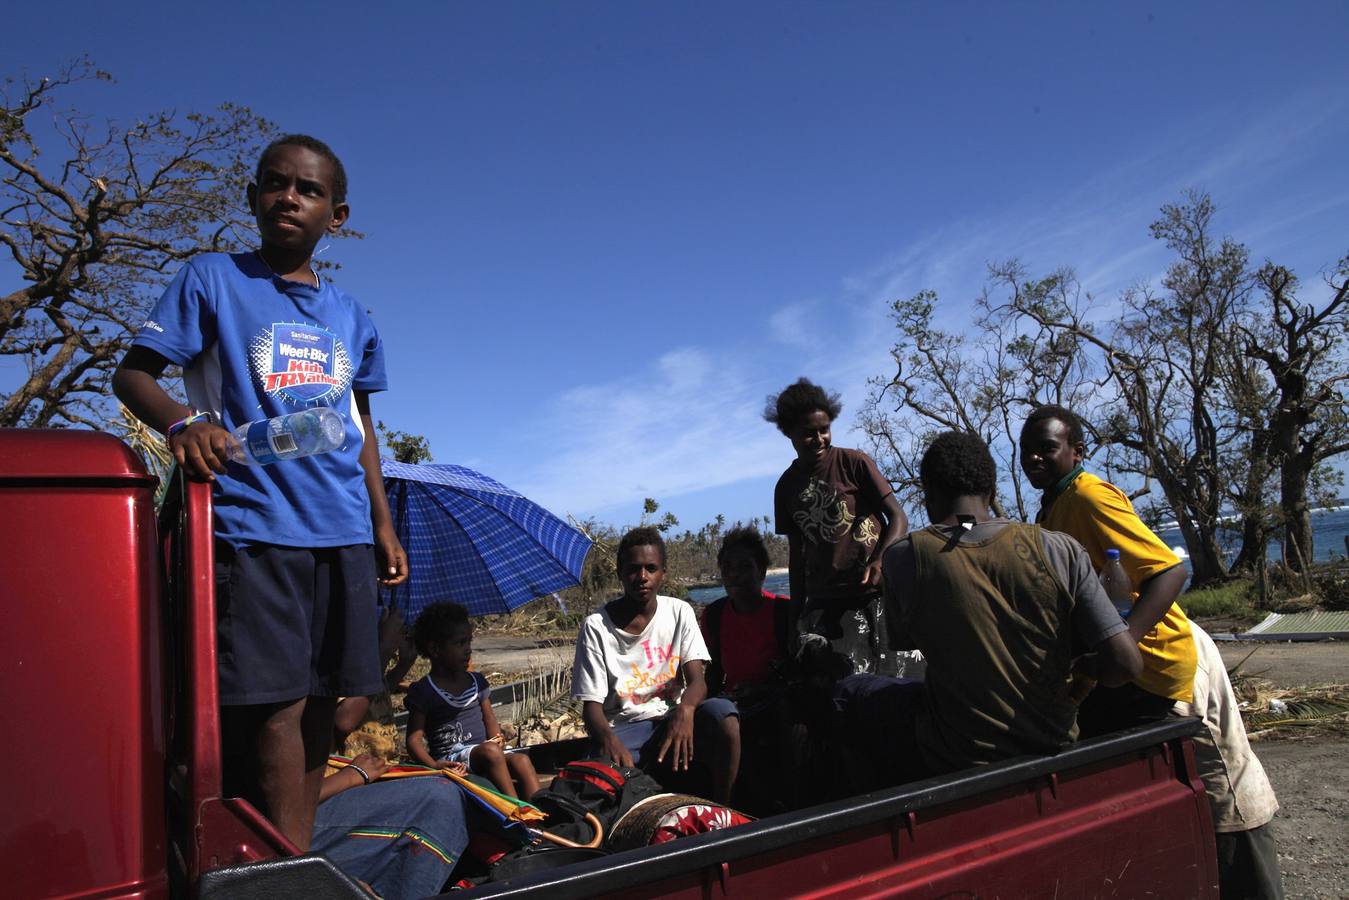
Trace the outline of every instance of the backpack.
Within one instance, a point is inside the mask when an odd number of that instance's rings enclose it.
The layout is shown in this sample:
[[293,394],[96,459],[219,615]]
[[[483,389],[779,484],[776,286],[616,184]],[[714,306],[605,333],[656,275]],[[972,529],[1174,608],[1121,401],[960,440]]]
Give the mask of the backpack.
[[549,788],[540,790],[529,801],[549,815],[546,831],[580,844],[586,844],[593,840],[595,829],[584,820],[587,812],[595,817],[606,835],[614,823],[637,802],[664,791],[656,780],[639,769],[612,765],[605,760],[585,759],[566,764],[560,769]]

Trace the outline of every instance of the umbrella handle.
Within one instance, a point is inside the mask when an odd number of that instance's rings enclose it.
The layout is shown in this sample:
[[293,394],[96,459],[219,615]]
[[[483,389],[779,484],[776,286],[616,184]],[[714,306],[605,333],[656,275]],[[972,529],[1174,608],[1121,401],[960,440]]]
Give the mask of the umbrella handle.
[[539,834],[541,838],[561,846],[569,848],[580,848],[591,849],[598,848],[602,842],[604,834],[603,826],[594,814],[587,812],[584,819],[592,828],[595,836],[587,843],[577,843],[550,833],[545,830],[540,830]]

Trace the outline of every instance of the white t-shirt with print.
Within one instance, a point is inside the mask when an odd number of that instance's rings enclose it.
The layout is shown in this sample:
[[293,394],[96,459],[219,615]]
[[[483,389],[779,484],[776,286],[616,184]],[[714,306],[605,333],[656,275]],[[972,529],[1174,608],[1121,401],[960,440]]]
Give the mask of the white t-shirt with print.
[[656,612],[641,634],[631,634],[616,626],[604,607],[583,621],[577,640],[573,676],[572,697],[582,701],[600,702],[611,725],[635,722],[662,717],[681,699],[684,686],[678,670],[684,663],[699,660],[706,662],[710,657],[690,603],[674,598],[658,595]]

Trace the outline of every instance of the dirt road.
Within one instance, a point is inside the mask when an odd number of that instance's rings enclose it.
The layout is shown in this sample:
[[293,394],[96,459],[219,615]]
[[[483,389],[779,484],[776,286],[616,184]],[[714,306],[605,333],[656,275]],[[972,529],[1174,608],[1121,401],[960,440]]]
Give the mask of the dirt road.
[[[475,635],[473,641],[473,669],[490,675],[491,672],[521,673],[533,670],[554,669],[572,666],[574,652],[574,640],[538,639],[525,636],[503,635]],[[494,684],[498,683],[498,679],[492,678]]]
[[[1349,683],[1349,641],[1341,642],[1286,643],[1219,642],[1219,649],[1229,668],[1240,663],[1242,673],[1267,679],[1279,687],[1291,687],[1310,684]],[[502,635],[483,635],[474,637],[474,667],[479,671],[520,672],[535,669],[569,666],[572,662],[573,642],[565,639],[537,639],[526,636]]]
[[1281,643],[1251,642],[1221,642],[1217,645],[1229,670],[1240,662],[1240,673],[1265,679],[1280,687],[1288,688],[1303,685],[1349,683],[1349,641],[1326,641],[1322,642]]
[[[1285,729],[1273,736],[1255,739],[1252,745],[1265,767],[1281,805],[1273,825],[1287,896],[1291,898],[1349,898],[1349,784],[1343,774],[1349,767],[1349,725],[1340,724],[1307,730]],[[1219,649],[1229,668],[1240,663],[1240,673],[1265,679],[1281,689],[1349,682],[1349,642],[1279,643],[1220,642]]]
[[1349,764],[1349,728],[1340,728],[1333,732],[1323,730],[1301,737],[1256,741],[1254,748],[1265,767],[1281,805],[1273,824],[1288,898],[1349,898],[1349,782],[1343,775]]

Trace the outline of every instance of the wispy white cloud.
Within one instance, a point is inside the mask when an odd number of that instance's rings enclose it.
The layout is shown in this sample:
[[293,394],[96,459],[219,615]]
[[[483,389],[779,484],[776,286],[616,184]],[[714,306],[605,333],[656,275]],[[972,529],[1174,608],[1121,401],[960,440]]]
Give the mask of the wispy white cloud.
[[[613,378],[597,381],[559,396],[525,439],[553,449],[550,456],[530,464],[512,483],[551,508],[627,521],[637,518],[644,495],[668,502],[684,494],[777,475],[790,456],[782,437],[760,418],[764,396],[804,374],[843,394],[847,405],[835,435],[842,444],[867,391],[869,377],[890,374],[892,329],[887,313],[891,301],[930,287],[942,296],[939,325],[958,329],[968,326],[990,262],[1018,257],[1036,274],[1069,263],[1107,311],[1120,290],[1139,282],[1157,282],[1169,255],[1146,231],[1162,203],[1176,201],[1187,186],[1212,191],[1220,202],[1233,195],[1222,229],[1250,242],[1297,229],[1306,221],[1349,204],[1345,192],[1319,192],[1300,201],[1281,189],[1301,160],[1345,130],[1340,117],[1346,103],[1312,94],[1292,98],[1257,119],[1224,129],[1222,120],[1194,124],[1194,131],[1155,140],[1150,151],[1103,167],[1095,176],[1052,197],[1026,196],[1020,203],[935,227],[866,269],[842,275],[834,297],[778,303],[764,314],[761,342],[678,348]],[[776,348],[770,355],[761,352],[764,341]],[[1277,215],[1266,215],[1273,197]]]
[[551,508],[582,514],[631,506],[634,519],[643,496],[666,498],[747,478],[771,474],[778,468],[781,438],[761,419],[762,384],[734,362],[735,353],[688,347],[670,352],[613,380],[595,383],[564,393],[537,429],[557,451],[522,475],[518,488]]

